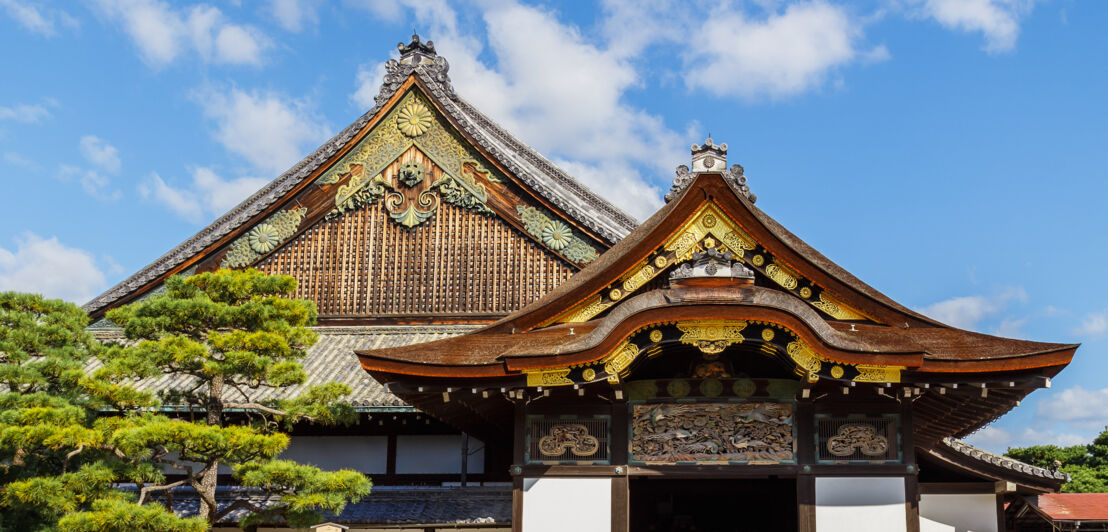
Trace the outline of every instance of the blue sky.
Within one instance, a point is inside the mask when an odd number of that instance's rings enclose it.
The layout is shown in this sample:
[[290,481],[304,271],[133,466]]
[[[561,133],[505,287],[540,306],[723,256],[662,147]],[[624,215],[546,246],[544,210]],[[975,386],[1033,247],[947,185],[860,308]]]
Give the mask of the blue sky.
[[459,93],[597,191],[641,219],[656,210],[678,164],[687,163],[689,145],[709,134],[730,146],[729,161],[743,164],[760,207],[852,273],[904,304],[959,327],[1020,338],[1083,343],[1072,365],[1046,389],[970,440],[994,451],[1012,445],[1085,442],[1107,424],[1108,281],[1105,277],[1108,180],[1108,33],[1108,2],[1012,0],[896,0],[850,3],[825,1],[655,2],[550,3],[278,0],[200,3],[106,0],[77,3],[0,0],[0,289],[32,290],[82,303],[169,250],[283,171],[369,108],[387,60],[414,29],[435,41]]

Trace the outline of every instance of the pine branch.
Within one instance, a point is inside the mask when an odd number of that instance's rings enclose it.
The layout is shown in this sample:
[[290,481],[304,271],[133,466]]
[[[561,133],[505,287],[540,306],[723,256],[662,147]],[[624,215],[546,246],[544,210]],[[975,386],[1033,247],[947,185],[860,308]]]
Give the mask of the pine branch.
[[138,505],[144,504],[147,494],[154,491],[164,491],[179,486],[185,485],[188,481],[187,479],[163,485],[141,487],[140,494],[137,503]]

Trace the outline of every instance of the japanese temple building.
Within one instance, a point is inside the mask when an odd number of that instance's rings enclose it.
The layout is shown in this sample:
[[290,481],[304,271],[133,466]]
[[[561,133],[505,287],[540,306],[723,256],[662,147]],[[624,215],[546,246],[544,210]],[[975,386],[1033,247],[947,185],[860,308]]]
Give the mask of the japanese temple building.
[[[1077,346],[1008,339],[953,328],[910,310],[849,274],[758,209],[740,165],[727,166],[727,146],[709,140],[692,148],[691,167],[681,166],[661,210],[640,224],[590,191],[454,93],[445,60],[416,36],[390,62],[375,107],[303,161],[192,238],[86,306],[98,322],[91,328],[107,340],[120,332],[102,317],[108,309],[155,293],[167,276],[224,268],[249,268],[296,276],[299,296],[317,302],[320,340],[305,362],[310,384],[336,380],[351,385],[362,419],[356,427],[298,427],[287,456],[329,468],[352,467],[372,476],[375,492],[335,522],[357,529],[391,527],[601,531],[1006,531],[1014,522],[1004,507],[1026,496],[1057,492],[1067,477],[977,449],[959,440],[998,418],[1068,365]],[[143,382],[148,389],[172,389],[186,382]],[[256,390],[255,401],[279,397],[274,390]]]

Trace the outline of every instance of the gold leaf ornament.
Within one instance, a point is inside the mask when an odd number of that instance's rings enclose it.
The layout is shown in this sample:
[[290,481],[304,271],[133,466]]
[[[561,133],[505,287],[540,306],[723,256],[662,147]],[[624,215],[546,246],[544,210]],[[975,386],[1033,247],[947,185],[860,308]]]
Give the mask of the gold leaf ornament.
[[419,103],[410,103],[399,111],[397,118],[397,126],[403,134],[409,137],[416,137],[422,135],[431,127],[432,121],[432,114],[425,106]]

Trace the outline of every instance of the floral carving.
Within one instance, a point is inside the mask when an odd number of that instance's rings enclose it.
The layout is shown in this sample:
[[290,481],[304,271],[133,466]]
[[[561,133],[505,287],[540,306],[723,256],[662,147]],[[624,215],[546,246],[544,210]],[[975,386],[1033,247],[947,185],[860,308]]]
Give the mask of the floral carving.
[[568,244],[572,235],[569,227],[565,224],[557,220],[552,220],[545,223],[541,231],[541,237],[543,242],[549,247],[557,251],[565,248]]
[[302,207],[281,211],[271,216],[256,226],[244,236],[239,238],[233,242],[220,264],[220,268],[236,268],[249,266],[292,236],[298,228],[307,212],[306,208]]
[[589,244],[580,236],[568,226],[545,211],[535,207],[520,205],[516,209],[527,232],[537,238],[552,250],[558,253],[571,262],[578,264],[586,264],[596,259],[599,255],[596,249]]
[[826,445],[829,452],[833,455],[839,457],[845,457],[853,455],[856,449],[866,456],[885,456],[888,450],[888,441],[886,437],[878,434],[875,428],[869,425],[859,424],[847,424],[839,427],[836,436],[829,438]]
[[418,102],[414,102],[407,105],[401,109],[397,116],[397,125],[401,132],[409,137],[416,137],[424,134],[431,127],[432,119],[432,114],[425,106]]
[[253,250],[259,253],[266,253],[270,251],[277,245],[279,238],[278,230],[272,225],[268,223],[261,223],[250,231],[247,238],[250,246]]

